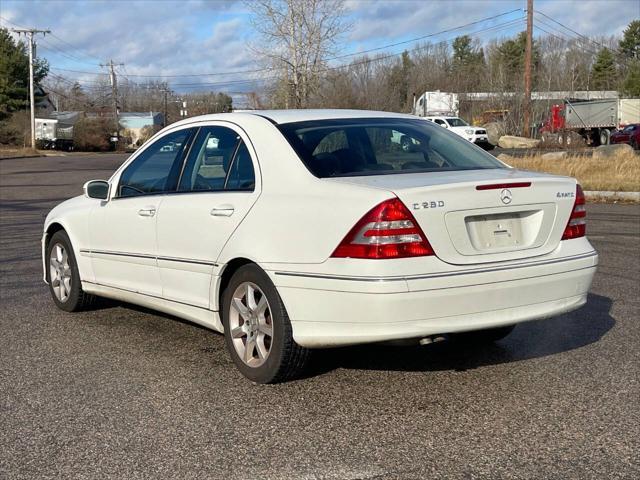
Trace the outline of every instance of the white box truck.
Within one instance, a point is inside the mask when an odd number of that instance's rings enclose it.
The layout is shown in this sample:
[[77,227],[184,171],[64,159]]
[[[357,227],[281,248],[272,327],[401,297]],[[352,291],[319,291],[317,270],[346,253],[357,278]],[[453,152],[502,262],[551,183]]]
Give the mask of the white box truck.
[[440,116],[444,115],[448,116],[457,117],[459,113],[459,101],[458,94],[454,93],[437,91],[425,92],[417,98],[414,96],[412,114],[422,117],[433,116]]

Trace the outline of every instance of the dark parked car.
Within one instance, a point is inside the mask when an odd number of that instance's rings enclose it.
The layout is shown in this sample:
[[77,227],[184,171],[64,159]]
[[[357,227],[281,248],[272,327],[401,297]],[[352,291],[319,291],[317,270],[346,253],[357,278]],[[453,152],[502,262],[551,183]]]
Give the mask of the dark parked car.
[[617,131],[611,135],[610,140],[611,144],[621,143],[625,143],[631,145],[635,149],[640,149],[640,124],[629,124],[624,129]]

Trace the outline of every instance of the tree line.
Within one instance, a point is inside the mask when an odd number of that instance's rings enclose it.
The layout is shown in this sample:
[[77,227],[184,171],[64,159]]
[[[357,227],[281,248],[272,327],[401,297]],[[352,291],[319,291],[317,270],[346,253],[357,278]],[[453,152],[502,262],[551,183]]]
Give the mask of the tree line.
[[[257,39],[251,46],[256,59],[269,73],[264,88],[246,94],[251,108],[353,108],[405,112],[411,112],[414,94],[435,90],[455,92],[461,95],[461,114],[471,120],[484,110],[501,109],[508,111],[511,123],[508,127],[516,132],[520,126],[526,33],[484,41],[473,35],[460,35],[449,41],[419,43],[399,54],[380,53],[355,56],[349,63],[337,66],[332,61],[340,52],[349,28],[343,0],[255,0],[246,3],[252,13],[252,23]],[[640,97],[640,19],[631,21],[620,37],[588,38],[578,34],[572,38],[549,33],[536,36],[533,46],[533,89],[539,91],[619,90],[623,96]],[[118,107],[120,111],[166,112],[169,123],[188,116],[229,111],[233,108],[232,97],[223,92],[205,91],[183,93],[173,90],[167,81],[134,82],[123,75],[118,80]],[[25,110],[28,106],[28,59],[25,45],[16,41],[6,29],[0,29],[0,143],[20,143],[25,134]],[[50,71],[47,60],[37,58],[35,68],[35,83],[42,85],[59,111],[84,111],[105,117],[112,115],[113,99],[108,76],[99,76],[81,83]],[[466,101],[465,94],[473,92],[495,92],[493,99],[483,102]],[[541,121],[548,111],[548,104],[535,104],[534,120]]]

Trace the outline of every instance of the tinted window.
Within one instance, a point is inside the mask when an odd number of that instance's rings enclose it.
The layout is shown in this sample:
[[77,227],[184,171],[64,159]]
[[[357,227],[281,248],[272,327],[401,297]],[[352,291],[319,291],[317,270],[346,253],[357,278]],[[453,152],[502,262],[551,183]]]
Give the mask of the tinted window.
[[180,191],[211,191],[232,190],[253,190],[255,185],[255,178],[252,160],[247,148],[237,133],[227,127],[202,127],[190,152],[178,189]]
[[315,155],[323,153],[331,153],[341,149],[348,148],[348,144],[346,136],[344,130],[337,130],[323,137],[315,149],[313,153]]
[[118,193],[120,197],[125,197],[149,194],[155,194],[175,190],[177,180],[180,170],[182,156],[192,133],[193,129],[185,129],[164,136],[156,141],[142,152],[123,172],[120,178]]
[[188,158],[179,186],[178,191],[208,191],[223,190],[226,177],[231,165],[232,159],[241,140],[237,133],[227,127],[203,127],[200,131]]
[[229,172],[225,188],[228,190],[247,190],[252,191],[255,186],[255,177],[253,165],[249,152],[243,141],[238,148],[235,159],[233,161],[232,166]]
[[[506,168],[503,164],[487,153],[458,136],[421,119],[341,119],[290,123],[278,126],[310,171],[318,177],[371,175],[433,171]],[[319,149],[325,139],[330,138],[344,138],[344,145],[335,150]]]

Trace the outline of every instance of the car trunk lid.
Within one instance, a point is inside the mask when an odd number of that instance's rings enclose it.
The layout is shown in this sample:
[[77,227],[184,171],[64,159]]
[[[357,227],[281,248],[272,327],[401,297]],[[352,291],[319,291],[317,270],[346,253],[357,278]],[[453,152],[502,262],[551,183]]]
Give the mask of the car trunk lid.
[[483,170],[472,170],[333,178],[328,180],[364,185],[387,190],[397,196],[410,210],[426,235],[437,256],[444,261],[453,264],[473,264],[515,260],[546,254],[557,248],[570,215],[575,198],[576,184],[574,179],[512,169],[487,169]]

